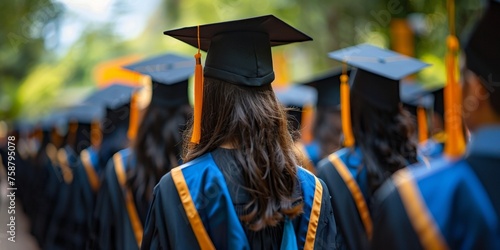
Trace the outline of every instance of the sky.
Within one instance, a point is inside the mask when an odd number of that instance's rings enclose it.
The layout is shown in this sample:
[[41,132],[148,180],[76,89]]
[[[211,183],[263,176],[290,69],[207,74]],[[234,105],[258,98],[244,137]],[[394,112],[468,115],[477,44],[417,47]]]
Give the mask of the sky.
[[64,5],[65,11],[61,27],[59,42],[56,50],[61,53],[71,46],[74,42],[78,40],[84,30],[90,25],[97,25],[111,23],[116,34],[126,39],[130,39],[135,37],[140,34],[147,24],[148,19],[159,5],[162,0],[54,0]]

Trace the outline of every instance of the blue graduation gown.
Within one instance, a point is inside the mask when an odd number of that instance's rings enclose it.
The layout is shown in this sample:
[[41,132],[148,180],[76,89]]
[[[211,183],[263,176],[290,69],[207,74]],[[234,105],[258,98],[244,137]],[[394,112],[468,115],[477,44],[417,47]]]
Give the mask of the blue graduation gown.
[[474,133],[466,156],[460,159],[452,160],[445,157],[431,161],[431,169],[411,167],[396,173],[391,180],[387,181],[376,196],[377,205],[374,222],[375,232],[373,239],[373,249],[423,249],[427,248],[444,249],[500,249],[500,183],[497,179],[500,175],[500,148],[497,143],[500,139],[500,127],[490,127],[481,129]]
[[[174,169],[162,178],[155,188],[153,201],[146,220],[142,249],[251,249],[251,246],[260,245],[261,242],[249,242],[244,226],[240,222],[230,190],[239,188],[237,180],[225,178],[213,157],[214,151]],[[280,230],[282,235],[281,247],[285,244],[301,249],[336,249],[334,242],[336,228],[329,201],[330,197],[325,185],[320,180],[304,169],[298,167],[298,175],[303,201],[304,213],[290,221],[285,223],[284,229]],[[272,245],[268,245],[267,249],[272,249]]]

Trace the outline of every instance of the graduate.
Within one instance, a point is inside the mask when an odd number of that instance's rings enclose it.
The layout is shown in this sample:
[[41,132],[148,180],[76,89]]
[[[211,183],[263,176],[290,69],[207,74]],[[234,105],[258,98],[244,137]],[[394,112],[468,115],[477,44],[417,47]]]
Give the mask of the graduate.
[[66,203],[65,212],[61,217],[61,221],[66,224],[60,227],[64,229],[64,236],[58,236],[65,238],[60,240],[65,249],[75,248],[80,249],[84,248],[90,242],[91,224],[91,220],[95,205],[96,194],[101,184],[100,175],[104,170],[106,161],[117,151],[126,147],[128,143],[127,132],[129,121],[131,95],[136,88],[120,84],[113,84],[94,93],[89,96],[84,100],[83,104],[90,104],[99,106],[104,110],[103,117],[96,116],[91,123],[90,128],[90,146],[82,150],[78,161],[76,165],[73,169],[73,180],[70,186],[70,195]]
[[[131,146],[116,153],[108,163],[97,199],[97,205],[94,215],[94,231],[97,237],[91,249],[140,249],[143,232],[143,228],[148,209],[152,199],[153,189],[163,175],[181,163],[182,139],[182,134],[187,125],[187,120],[192,113],[188,93],[188,80],[194,71],[194,61],[190,58],[169,53],[151,58],[125,67],[150,77],[152,81],[152,91],[140,92],[134,97],[135,102],[143,105],[138,105],[138,109],[147,108],[143,115],[138,129],[134,131],[131,123],[128,135],[133,142]],[[139,100],[140,93],[149,93],[150,104]]]
[[311,38],[271,15],[165,31],[166,35],[172,36],[209,53],[202,71],[200,53],[196,54],[194,119],[186,134],[184,164],[164,176],[155,188],[153,200],[146,220],[142,249],[329,249],[336,248],[333,241],[336,229],[330,203],[330,196],[324,183],[306,170],[298,167],[298,157],[295,153],[292,137],[288,131],[286,113],[278,101],[271,86],[274,76],[272,65],[271,46],[311,40]]
[[[340,108],[340,77],[342,73],[342,69],[338,68],[325,73],[303,83],[302,84],[316,88],[318,93],[318,97],[316,106],[313,133],[313,142],[307,145],[306,148],[315,165],[322,159],[326,157],[330,154],[340,149],[341,145],[342,129]],[[350,75],[350,69],[345,73]]]
[[[464,55],[462,65],[462,101],[475,100],[478,105],[473,107],[466,105],[462,106],[462,113],[466,126],[471,132],[471,139],[467,147],[465,156],[462,156],[465,145],[462,133],[460,112],[445,107],[450,114],[445,121],[445,127],[448,137],[445,144],[444,157],[432,161],[430,170],[415,165],[395,174],[391,180],[386,182],[376,197],[377,203],[374,224],[373,249],[500,249],[500,186],[498,180],[500,173],[500,148],[498,142],[500,138],[500,66],[498,59],[500,55],[500,48],[498,44],[500,33],[496,32],[497,25],[500,21],[500,2],[491,0],[483,16],[476,25],[464,46]],[[445,102],[460,108],[458,94],[460,85],[454,79],[454,60],[458,51],[458,42],[451,28],[451,34],[448,38],[448,77],[445,89]]]
[[67,120],[61,110],[52,113],[41,120],[40,125],[43,131],[50,131],[47,135],[48,140],[41,153],[41,160],[38,166],[36,166],[30,181],[33,186],[31,195],[33,200],[33,204],[28,204],[35,207],[31,230],[33,235],[37,240],[42,249],[45,244],[47,228],[53,215],[59,193],[64,183],[62,172],[59,166],[59,161],[57,155],[58,150],[63,147],[67,138]]
[[[350,103],[342,101],[342,112],[350,113],[352,117],[342,118],[345,140],[345,148],[333,153],[319,163],[317,169],[317,176],[326,182],[332,196],[332,205],[342,238],[336,240],[349,249],[367,249],[372,233],[371,208],[371,197],[382,183],[386,179],[394,172],[410,164],[417,162],[417,144],[412,135],[414,129],[411,122],[409,113],[402,108],[400,97],[400,79],[408,75],[416,72],[428,65],[416,59],[366,44],[362,44],[330,53],[330,57],[347,63],[354,68],[351,75],[352,84],[350,94]],[[344,126],[348,121],[352,121],[352,131],[347,131],[350,127]],[[347,75],[342,75],[342,84],[347,84]],[[348,97],[349,93],[343,92],[341,98]],[[349,136],[354,136],[354,141]]]
[[66,249],[76,247],[72,243],[73,235],[71,235],[73,226],[66,218],[68,212],[67,209],[72,205],[68,203],[72,201],[71,185],[74,179],[75,170],[78,166],[79,155],[82,150],[89,147],[91,143],[91,127],[93,122],[101,119],[104,115],[104,110],[103,106],[92,105],[88,104],[80,104],[61,111],[64,113],[65,119],[69,121],[68,134],[65,145],[57,151],[58,166],[61,174],[62,180],[57,197],[53,214],[45,230],[47,232],[45,237],[44,248],[51,249]]
[[443,153],[444,147],[446,140],[446,134],[444,130],[444,99],[443,86],[440,87],[432,88],[425,90],[428,92],[428,96],[433,98],[432,106],[431,127],[429,131],[431,136],[424,142],[420,143],[419,147],[422,154],[431,159],[441,157]]
[[297,153],[301,156],[302,160],[299,164],[312,173],[315,173],[315,164],[318,160],[318,149],[309,142],[312,138],[312,124],[314,115],[313,111],[317,101],[317,90],[313,87],[302,85],[293,85],[287,87],[274,89],[276,96],[287,112],[287,117],[293,140],[298,151]]

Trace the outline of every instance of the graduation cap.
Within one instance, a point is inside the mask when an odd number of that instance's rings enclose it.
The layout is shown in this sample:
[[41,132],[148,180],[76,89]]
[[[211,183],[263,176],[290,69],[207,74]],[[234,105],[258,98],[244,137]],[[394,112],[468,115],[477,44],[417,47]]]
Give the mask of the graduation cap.
[[191,58],[169,53],[144,60],[140,62],[125,66],[124,68],[150,76],[152,81],[152,90],[151,103],[157,105],[168,107],[174,107],[189,103],[188,90],[188,80],[194,71],[195,65]]
[[51,113],[46,116],[42,117],[39,122],[39,126],[41,127],[42,131],[51,131],[55,129],[56,130],[61,133],[64,133],[66,128],[67,122],[67,118],[65,114],[66,113],[59,110]]
[[[313,87],[317,90],[318,97],[316,107],[338,107],[341,101],[340,98],[340,77],[343,71],[339,68],[328,72],[316,77],[301,84]],[[346,74],[350,74],[350,70],[348,70]]]
[[[164,33],[198,48],[198,53],[194,55],[196,60],[195,73],[195,97],[193,131],[191,142],[198,143],[201,137],[201,122],[203,81],[201,75],[203,71],[203,77],[209,77],[237,85],[256,87],[270,84],[275,79],[272,60],[271,47],[292,43],[312,40],[313,39],[272,15],[267,15],[251,18],[196,26],[166,31]],[[207,51],[207,57],[205,61],[205,69],[202,70],[200,50]]]
[[64,115],[68,121],[75,121],[79,123],[86,124],[91,124],[92,122],[99,121],[105,116],[105,111],[103,107],[98,105],[90,104],[82,104],[71,107],[64,111]]
[[287,111],[289,115],[289,120],[294,124],[294,128],[299,129],[302,122],[302,112],[305,108],[309,107],[313,107],[316,105],[318,93],[317,90],[312,87],[303,85],[295,85],[284,88],[279,88],[275,89],[276,96],[282,105],[289,109]]
[[274,80],[274,76],[271,52],[271,47],[297,42],[308,41],[313,39],[272,15],[266,15],[252,18],[190,27],[175,30],[165,31],[164,34],[178,39],[204,51],[208,52],[205,63],[204,72],[204,77],[211,77],[235,84],[249,86],[260,86],[269,84]]
[[434,97],[428,89],[422,84],[411,82],[401,82],[400,87],[400,97],[403,105],[413,107],[416,109],[416,107],[423,107],[427,109],[433,109]]
[[499,61],[500,55],[500,47],[498,41],[500,41],[500,34],[497,30],[497,26],[500,22],[500,1],[490,1],[486,11],[475,27],[465,43],[464,50],[466,58],[466,67],[482,78],[483,82],[486,83],[488,88],[497,87],[498,89],[498,82],[500,82],[500,65]]
[[288,120],[291,124],[293,131],[302,131],[302,139],[306,141],[310,140],[312,136],[311,134],[313,114],[312,115],[313,109],[317,102],[318,93],[316,89],[310,86],[302,85],[293,85],[288,87],[275,89],[276,95],[281,104],[287,108],[287,112]]
[[90,104],[104,106],[111,110],[115,110],[129,103],[131,99],[132,93],[138,88],[136,87],[119,84],[112,84],[88,96],[83,102],[85,104]]
[[351,74],[352,82],[351,91],[358,93],[371,104],[381,109],[392,111],[398,108],[400,101],[400,90],[399,81],[405,77],[416,72],[430,65],[416,59],[388,50],[383,49],[367,44],[363,44],[351,47],[329,53],[329,57],[336,60],[344,62],[356,68]]

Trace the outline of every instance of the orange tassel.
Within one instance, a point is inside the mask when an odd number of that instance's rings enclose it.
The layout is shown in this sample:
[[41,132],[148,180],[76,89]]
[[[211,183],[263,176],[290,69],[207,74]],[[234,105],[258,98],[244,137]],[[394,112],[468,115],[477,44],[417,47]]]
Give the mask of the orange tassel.
[[200,140],[201,136],[201,118],[202,114],[203,92],[203,68],[201,64],[200,44],[199,27],[198,25],[198,52],[194,55],[196,62],[195,70],[194,103],[194,117],[192,134],[191,141],[193,143],[198,144]]
[[423,107],[419,106],[417,109],[417,116],[418,132],[419,143],[425,142],[428,138],[428,128],[426,111]]
[[341,94],[341,110],[342,128],[344,136],[344,147],[350,147],[354,146],[355,142],[354,136],[352,130],[351,120],[350,113],[350,96],[349,78],[346,72],[347,72],[346,65],[344,61],[343,70],[342,74],[340,78],[341,84],[340,88]]
[[314,108],[312,105],[308,104],[303,107],[303,109],[301,119],[301,137],[302,141],[304,144],[308,144],[312,142],[313,140],[313,130],[314,112]]
[[137,133],[138,132],[140,111],[139,106],[139,92],[138,91],[134,93],[133,92],[131,99],[130,107],[129,124],[129,128],[127,134],[128,137],[130,141],[131,141],[135,140]]
[[100,125],[100,123],[98,120],[94,120],[91,124],[91,134],[90,141],[92,146],[97,149],[100,147],[102,140],[102,133]]
[[444,148],[444,154],[449,157],[453,158],[462,156],[465,152],[466,146],[462,128],[461,105],[461,90],[457,80],[458,78],[458,70],[457,59],[459,47],[459,43],[457,38],[455,35],[455,8],[453,0],[448,0],[448,8],[449,28],[450,34],[447,38],[447,48],[448,50],[445,58],[447,78],[446,85],[444,89],[444,94],[445,110],[444,114],[445,120],[445,124],[446,140]]

